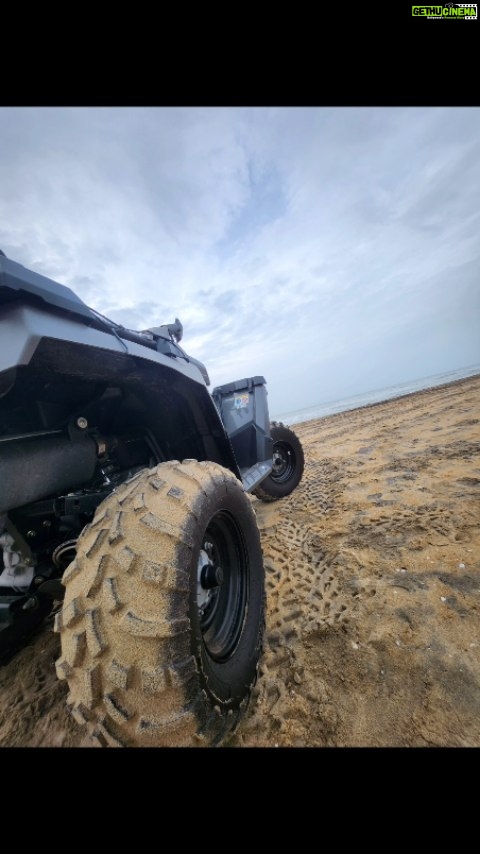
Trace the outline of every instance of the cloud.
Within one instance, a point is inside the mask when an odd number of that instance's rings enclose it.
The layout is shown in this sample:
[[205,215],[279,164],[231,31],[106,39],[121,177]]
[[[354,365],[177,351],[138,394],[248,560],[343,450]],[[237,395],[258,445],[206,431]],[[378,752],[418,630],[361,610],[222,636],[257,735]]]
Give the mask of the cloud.
[[185,350],[206,363],[215,385],[251,374],[267,375],[270,400],[278,412],[370,389],[375,382],[385,385],[434,372],[461,367],[465,358],[480,362],[480,319],[478,289],[480,167],[476,155],[480,141],[480,110],[475,108],[168,108],[0,108],[0,246],[10,257],[73,288],[85,302],[123,325],[139,329],[172,321],[176,315],[183,321]]

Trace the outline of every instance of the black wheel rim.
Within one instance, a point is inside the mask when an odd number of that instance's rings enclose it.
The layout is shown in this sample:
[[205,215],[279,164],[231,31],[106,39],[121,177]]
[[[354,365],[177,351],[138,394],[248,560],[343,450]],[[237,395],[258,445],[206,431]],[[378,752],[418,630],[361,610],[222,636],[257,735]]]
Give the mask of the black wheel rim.
[[289,480],[295,469],[296,461],[295,454],[291,446],[287,443],[281,442],[276,442],[273,448],[273,468],[270,476],[276,483],[283,483]]
[[231,657],[237,647],[245,620],[245,612],[248,600],[248,558],[241,530],[234,518],[226,512],[221,511],[212,518],[205,532],[198,562],[197,587],[197,602],[200,629],[204,645],[210,657],[216,661],[222,662]]

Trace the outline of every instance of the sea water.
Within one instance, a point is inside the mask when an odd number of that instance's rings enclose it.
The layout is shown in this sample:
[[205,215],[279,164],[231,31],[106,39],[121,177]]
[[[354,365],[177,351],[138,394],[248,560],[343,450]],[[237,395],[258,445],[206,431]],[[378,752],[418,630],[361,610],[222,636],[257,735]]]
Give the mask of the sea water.
[[350,397],[309,407],[296,411],[277,414],[272,414],[272,420],[281,421],[289,425],[297,424],[320,418],[337,413],[355,409],[375,403],[386,401],[390,399],[441,385],[472,376],[480,374],[480,365],[477,365],[443,373],[395,385],[390,387],[374,390]]

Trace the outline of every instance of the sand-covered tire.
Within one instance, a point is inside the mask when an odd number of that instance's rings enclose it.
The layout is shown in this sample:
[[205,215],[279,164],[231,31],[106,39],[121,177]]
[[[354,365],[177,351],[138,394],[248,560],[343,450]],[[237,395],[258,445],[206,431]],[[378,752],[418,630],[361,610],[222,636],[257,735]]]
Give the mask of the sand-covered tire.
[[253,494],[264,501],[274,501],[287,496],[298,486],[303,475],[304,467],[304,455],[302,446],[298,436],[281,422],[271,422],[270,431],[273,442],[273,469],[269,476],[265,479],[253,490]]
[[236,476],[216,463],[187,460],[165,462],[152,469],[145,469],[115,491],[99,506],[91,524],[84,529],[77,544],[77,556],[64,573],[65,599],[55,624],[61,640],[61,656],[57,662],[57,674],[68,681],[69,693],[67,701],[76,720],[85,725],[99,744],[118,746],[206,746],[219,744],[233,731],[247,706],[256,679],[264,625],[264,571],[259,533],[253,508]]

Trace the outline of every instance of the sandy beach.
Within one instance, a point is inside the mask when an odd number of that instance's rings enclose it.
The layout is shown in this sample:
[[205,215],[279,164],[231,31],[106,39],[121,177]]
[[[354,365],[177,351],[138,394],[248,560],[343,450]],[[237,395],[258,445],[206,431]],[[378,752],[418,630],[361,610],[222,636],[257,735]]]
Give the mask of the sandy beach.
[[[267,578],[267,620],[264,655],[252,705],[227,747],[480,747],[480,375],[412,395],[294,426],[304,446],[306,463],[303,481],[289,498],[270,504],[251,498],[259,523]],[[60,651],[51,619],[28,645],[0,668],[0,746],[88,747],[83,731],[66,713],[66,683],[57,681],[54,663]]]

